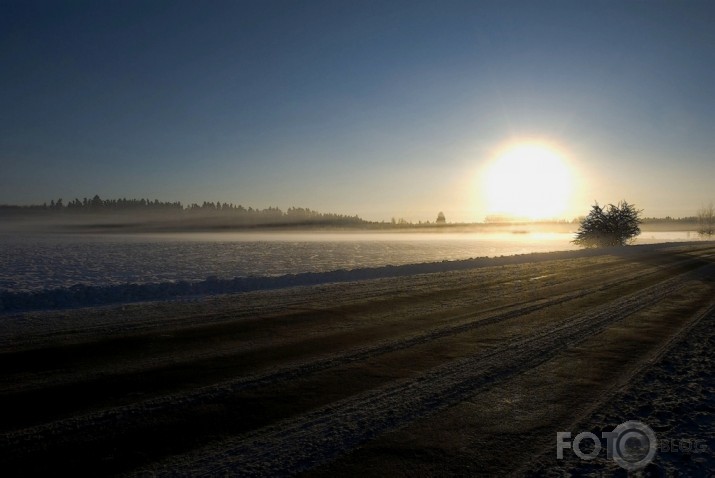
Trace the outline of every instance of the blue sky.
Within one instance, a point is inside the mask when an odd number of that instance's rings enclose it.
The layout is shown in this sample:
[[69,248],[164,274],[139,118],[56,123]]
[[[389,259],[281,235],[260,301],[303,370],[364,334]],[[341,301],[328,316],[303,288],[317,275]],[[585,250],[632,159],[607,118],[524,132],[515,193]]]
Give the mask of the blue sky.
[[144,1],[0,2],[0,203],[39,203],[58,197],[147,197],[186,202],[217,200],[261,207],[299,206],[378,219],[397,217],[431,221],[441,209],[450,220],[481,220],[487,212],[478,181],[494,152],[509,143],[534,138],[558,145],[574,172],[578,186],[565,217],[585,213],[593,201],[612,202],[626,197],[651,216],[691,216],[700,204],[715,198],[715,5],[709,2],[605,1],[581,2],[458,2],[320,1],[174,2]]

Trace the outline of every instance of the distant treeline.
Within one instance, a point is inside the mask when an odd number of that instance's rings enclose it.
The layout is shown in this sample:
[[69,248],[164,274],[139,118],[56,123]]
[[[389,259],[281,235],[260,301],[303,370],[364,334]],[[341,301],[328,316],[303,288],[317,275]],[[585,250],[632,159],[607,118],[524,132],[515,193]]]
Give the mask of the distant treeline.
[[642,224],[667,224],[674,223],[672,224],[687,223],[691,224],[698,222],[698,218],[695,216],[675,218],[667,216],[663,218],[647,217],[642,219]]
[[104,216],[114,214],[128,216],[160,216],[167,219],[175,220],[209,218],[224,218],[235,224],[319,224],[363,224],[367,222],[356,215],[352,216],[330,213],[322,213],[306,208],[292,207],[284,211],[276,207],[261,209],[223,202],[205,202],[201,204],[193,203],[185,206],[180,202],[165,202],[147,199],[102,199],[98,194],[92,198],[74,199],[66,203],[61,198],[41,205],[20,206],[12,205],[0,205],[0,216],[60,216],[100,215]]
[[[332,213],[322,213],[307,208],[291,207],[284,211],[276,207],[261,209],[223,202],[204,202],[185,205],[180,202],[164,202],[157,199],[102,199],[98,194],[91,198],[75,199],[65,203],[62,198],[39,205],[20,206],[16,205],[0,205],[0,218],[65,218],[85,223],[97,218],[117,218],[119,223],[132,223],[139,224],[146,219],[159,222],[161,226],[184,228],[210,228],[295,225],[316,226],[356,226],[382,229],[423,227],[427,228],[442,227],[480,226],[476,223],[445,223],[443,215],[434,222],[426,221],[412,222],[402,218],[379,222],[366,221],[356,215],[352,216]],[[529,224],[556,225],[560,226],[580,223],[583,218],[575,218],[571,220],[542,220],[536,221],[505,216],[491,215],[486,217],[483,226],[491,226]],[[698,223],[697,216],[675,218],[669,216],[662,218],[646,217],[641,223],[661,227],[677,226]],[[80,218],[87,217],[87,221]]]

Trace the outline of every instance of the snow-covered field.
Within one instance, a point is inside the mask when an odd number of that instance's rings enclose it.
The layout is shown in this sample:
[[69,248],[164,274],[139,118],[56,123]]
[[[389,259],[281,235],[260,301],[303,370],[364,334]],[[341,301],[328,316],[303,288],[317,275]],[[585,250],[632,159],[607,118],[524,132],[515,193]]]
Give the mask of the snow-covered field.
[[132,283],[158,283],[176,281],[199,281],[211,276],[223,279],[252,276],[269,276],[395,265],[572,249],[570,234],[409,234],[374,234],[224,233],[211,234],[61,235],[0,235],[0,290],[27,291],[68,287],[78,284],[99,286]]
[[[376,267],[484,257],[568,250],[574,249],[570,233],[541,233],[521,234],[499,233],[482,234],[472,233],[331,233],[218,233],[188,234],[127,234],[123,235],[55,234],[44,235],[0,234],[0,291],[32,291],[70,287],[78,284],[100,286],[134,283],[138,284],[183,281],[200,281],[212,276],[222,279],[252,276],[266,276]],[[643,233],[638,243],[691,240],[689,233]]]
[[[589,251],[575,251],[568,233],[326,233],[292,233],[199,233],[163,234],[0,234],[0,313],[27,310],[53,309],[173,298],[177,297],[268,289],[385,277],[396,277],[419,273],[455,270],[495,264],[491,258],[505,257],[508,262],[530,260],[528,254],[561,251],[584,253]],[[644,244],[688,240],[692,235],[685,232],[652,232],[642,236],[638,242]]]
[[[0,313],[27,310],[51,309],[164,299],[186,296],[250,291],[385,277],[396,277],[420,273],[460,270],[497,264],[530,261],[532,253],[560,253],[587,254],[591,251],[576,251],[570,242],[571,235],[562,233],[500,234],[351,233],[335,234],[308,233],[302,234],[244,234],[121,235],[0,235]],[[645,245],[650,241],[672,241],[688,237],[685,233],[657,233],[640,241]]]

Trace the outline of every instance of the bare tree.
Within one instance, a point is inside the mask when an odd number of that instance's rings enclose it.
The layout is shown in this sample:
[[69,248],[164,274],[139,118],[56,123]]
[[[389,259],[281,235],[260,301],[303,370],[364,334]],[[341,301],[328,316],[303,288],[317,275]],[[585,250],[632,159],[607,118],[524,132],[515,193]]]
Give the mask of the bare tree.
[[701,236],[710,238],[715,232],[715,209],[711,201],[708,205],[704,205],[697,211],[698,227],[698,232]]

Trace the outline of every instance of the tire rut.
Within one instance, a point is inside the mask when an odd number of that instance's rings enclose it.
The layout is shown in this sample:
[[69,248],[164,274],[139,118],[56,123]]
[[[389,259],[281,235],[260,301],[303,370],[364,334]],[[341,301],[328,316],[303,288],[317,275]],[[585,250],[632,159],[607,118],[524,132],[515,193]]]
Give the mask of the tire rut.
[[152,470],[163,476],[213,476],[223,473],[260,476],[293,474],[329,461],[383,433],[401,427],[466,399],[480,388],[539,365],[555,356],[566,347],[580,342],[609,325],[651,305],[682,288],[691,280],[712,275],[714,265],[706,265],[610,302],[595,310],[575,315],[554,326],[547,327],[534,335],[465,359],[460,359],[432,369],[415,378],[402,380],[354,396],[232,439],[226,440],[194,454],[193,459],[185,458],[159,465]]
[[91,436],[102,437],[107,429],[114,429],[117,423],[122,423],[122,428],[126,430],[143,427],[143,417],[168,412],[176,413],[198,406],[218,402],[236,393],[298,379],[333,368],[345,366],[389,353],[395,352],[519,317],[591,295],[662,271],[654,270],[645,274],[641,272],[607,282],[596,287],[564,294],[551,298],[528,302],[518,306],[498,307],[499,312],[491,315],[484,311],[453,317],[460,323],[435,328],[423,333],[396,340],[386,340],[367,346],[355,348],[336,355],[295,363],[260,374],[245,376],[183,393],[167,395],[142,401],[58,420],[48,423],[6,433],[0,436],[0,451],[30,443],[39,434],[46,437],[61,436],[66,438],[68,434],[81,434],[84,440]]

